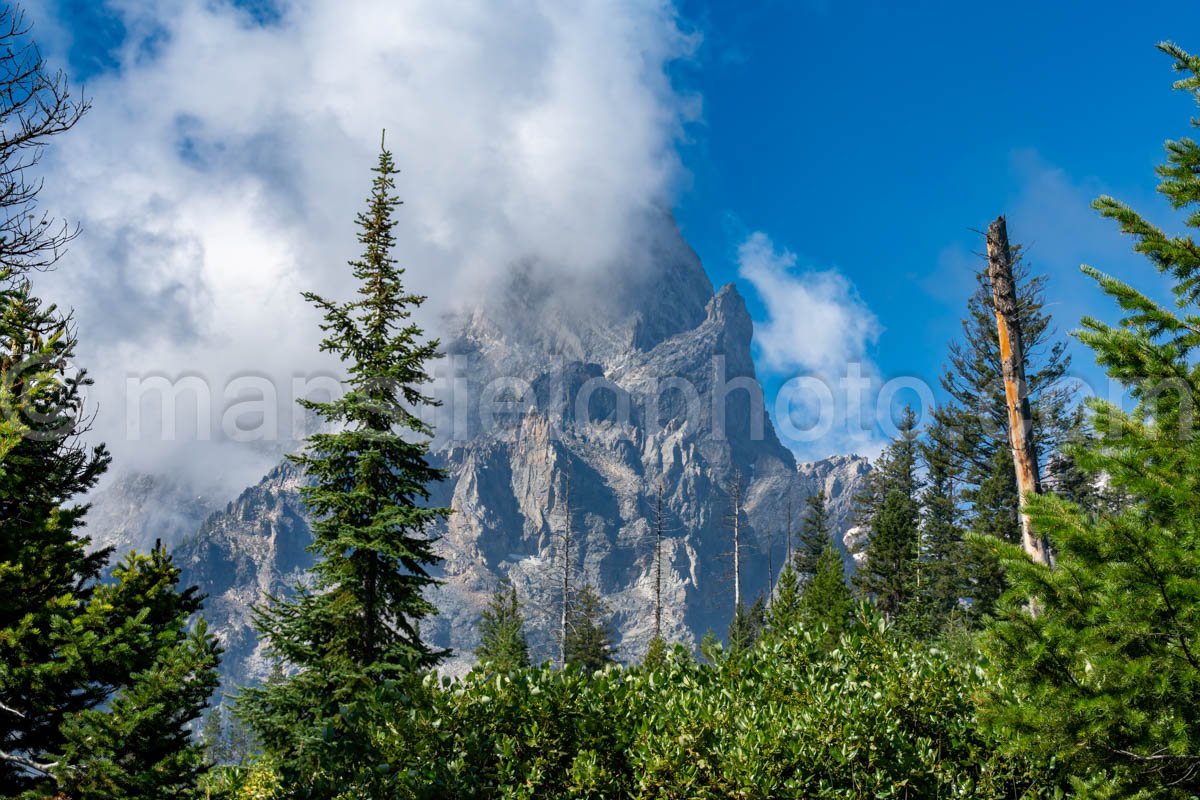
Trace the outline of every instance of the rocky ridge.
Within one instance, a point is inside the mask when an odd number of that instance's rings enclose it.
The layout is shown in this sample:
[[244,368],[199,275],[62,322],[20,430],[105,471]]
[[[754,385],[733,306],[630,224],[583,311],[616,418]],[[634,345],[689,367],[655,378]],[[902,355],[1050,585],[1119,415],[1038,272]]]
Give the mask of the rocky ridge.
[[[512,580],[525,606],[534,654],[547,659],[554,651],[551,619],[557,604],[558,535],[569,521],[578,544],[571,554],[575,583],[592,583],[610,604],[623,660],[639,660],[654,630],[653,548],[650,528],[656,492],[662,486],[667,516],[664,555],[664,634],[671,640],[694,646],[707,630],[723,633],[732,614],[730,491],[736,482],[743,489],[743,600],[751,602],[768,588],[768,563],[781,567],[788,505],[798,518],[805,497],[823,488],[829,499],[838,545],[851,525],[851,501],[869,467],[864,459],[847,455],[799,466],[774,433],[750,356],[753,328],[745,303],[733,284],[715,291],[698,260],[669,219],[653,226],[631,264],[617,265],[609,286],[593,275],[569,285],[534,268],[516,270],[489,299],[451,318],[443,344],[454,378],[438,413],[435,457],[449,475],[431,499],[456,511],[438,531],[442,585],[434,595],[440,613],[425,624],[426,638],[457,653],[447,670],[460,671],[470,663],[479,615],[500,579]],[[233,684],[262,677],[267,666],[249,628],[249,607],[266,594],[286,591],[309,562],[309,533],[297,492],[300,477],[283,465],[205,521],[175,549],[185,577],[210,595],[205,614],[226,642],[226,682]]]

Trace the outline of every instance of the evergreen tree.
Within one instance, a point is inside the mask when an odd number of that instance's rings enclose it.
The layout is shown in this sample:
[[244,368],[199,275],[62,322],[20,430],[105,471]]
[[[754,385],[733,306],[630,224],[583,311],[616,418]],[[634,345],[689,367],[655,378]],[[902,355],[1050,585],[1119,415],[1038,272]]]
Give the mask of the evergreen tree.
[[482,615],[480,623],[480,643],[474,652],[481,664],[498,672],[510,672],[530,665],[528,646],[524,630],[524,621],[515,587],[507,581],[498,587]]
[[209,762],[215,765],[223,764],[228,762],[227,752],[225,748],[224,733],[223,710],[221,705],[210,707],[203,717],[200,732],[200,737],[203,744],[206,758]]
[[[188,724],[200,714],[217,683],[218,646],[201,621],[190,631],[187,622],[201,606],[195,589],[177,590],[179,572],[161,546],[148,555],[130,554],[104,583],[99,576],[110,551],[86,554],[88,539],[79,533],[84,507],[64,503],[98,476],[108,459],[103,449],[82,450],[75,443],[79,386],[59,374],[49,385],[58,400],[39,406],[38,421],[8,452],[0,484],[0,698],[0,792],[7,796],[61,792],[77,798],[196,796],[196,783],[207,768],[201,748],[189,740]],[[73,338],[55,340],[69,351]]]
[[947,431],[941,422],[934,422],[921,448],[926,469],[926,485],[922,496],[921,547],[920,565],[921,577],[917,612],[922,617],[928,633],[935,633],[941,630],[951,618],[959,614],[962,601],[973,599],[964,532],[960,524],[961,514],[957,501],[956,480],[953,455],[946,442]]
[[791,564],[785,564],[780,576],[775,594],[767,609],[765,617],[765,628],[777,635],[784,635],[800,622],[800,608],[801,586],[796,573]]
[[[962,528],[1013,542],[1020,541],[1019,497],[1009,440],[1007,403],[1004,392],[1000,348],[990,283],[985,265],[977,274],[977,287],[969,299],[962,339],[951,343],[948,365],[940,381],[951,399],[934,414],[940,431],[939,442],[951,462],[945,467],[955,491]],[[1054,458],[1079,430],[1082,418],[1074,404],[1074,392],[1065,380],[1071,359],[1045,308],[1046,276],[1032,275],[1019,246],[1014,248],[1014,273],[1017,291],[1017,316],[1023,339],[1035,446],[1043,461]],[[989,548],[970,544],[961,549],[959,569],[968,585],[969,617],[977,622],[989,614],[1004,587],[1000,566]]]
[[195,589],[177,590],[179,573],[163,549],[127,557],[108,580],[101,580],[112,550],[89,551],[90,540],[82,531],[86,507],[75,500],[94,486],[111,461],[104,446],[86,447],[79,441],[89,422],[81,390],[91,383],[85,372],[69,369],[78,340],[70,317],[35,296],[28,275],[54,266],[77,231],[38,211],[39,180],[33,168],[50,137],[70,130],[87,110],[87,102],[72,101],[64,75],[47,70],[19,12],[0,6],[0,300],[0,797],[195,797],[197,780],[206,768],[200,748],[189,740],[187,725],[199,715],[216,682],[217,647],[201,621],[189,631],[189,619],[201,606]]
[[826,504],[826,497],[823,489],[805,500],[805,513],[799,535],[798,544],[793,556],[793,565],[801,582],[807,581],[816,573],[817,565],[830,539],[831,525]]
[[395,168],[391,153],[381,147],[367,209],[356,218],[364,256],[349,263],[359,284],[359,299],[342,303],[307,292],[304,297],[324,312],[322,351],[333,353],[347,366],[346,394],[329,402],[301,401],[331,428],[308,438],[306,451],[292,458],[313,482],[300,491],[314,521],[312,551],[316,557],[309,584],[298,587],[293,600],[275,599],[257,614],[258,629],[273,652],[290,666],[286,680],[244,693],[242,710],[267,752],[280,763],[286,778],[300,780],[323,774],[330,785],[357,767],[344,753],[335,760],[315,742],[331,743],[339,734],[343,707],[353,703],[383,679],[407,676],[436,664],[445,655],[422,640],[418,624],[436,610],[424,594],[435,582],[428,569],[437,562],[429,529],[449,515],[449,509],[428,506],[428,485],[443,478],[442,471],[430,464],[428,444],[432,431],[417,413],[436,402],[422,392],[429,362],[437,355],[438,341],[428,340],[410,315],[425,299],[403,287],[403,272],[394,258]]
[[[1054,569],[1035,564],[1014,545],[996,545],[1013,587],[1004,597],[1001,616],[988,631],[987,648],[1015,695],[997,698],[991,713],[1014,733],[1014,749],[1057,758],[1077,780],[1075,791],[1088,796],[1191,797],[1200,793],[1200,606],[1200,441],[1194,428],[1200,396],[1200,256],[1192,236],[1169,236],[1123,204],[1104,196],[1094,204],[1102,215],[1115,221],[1161,274],[1173,281],[1176,308],[1169,307],[1092,268],[1083,268],[1125,312],[1119,326],[1086,317],[1079,338],[1096,352],[1098,362],[1127,387],[1138,405],[1131,413],[1098,399],[1091,402],[1092,424],[1100,440],[1094,445],[1069,450],[1078,467],[1095,481],[1103,475],[1126,500],[1122,508],[1092,513],[1063,498],[1045,495],[1032,499],[1031,512],[1035,528],[1056,545]],[[1200,229],[1200,145],[1188,138],[1168,143],[1160,190],[1176,208],[1188,208],[1187,226]],[[1200,100],[1200,58],[1163,43],[1184,78],[1175,85]],[[1026,608],[1029,597],[1037,598],[1039,613],[1032,617]]]
[[[1009,451],[1007,400],[1004,393],[1000,348],[990,283],[985,265],[977,275],[977,288],[969,299],[962,340],[950,343],[949,363],[941,381],[951,401],[938,409],[937,417],[948,433],[944,441],[954,454],[969,510],[978,505],[977,494],[988,480],[1011,483],[1011,493],[1003,486],[992,486],[992,505],[984,504],[981,514],[991,513],[990,525],[998,525],[1003,519],[995,502],[1007,493],[1015,513],[1015,472],[996,458],[997,451]],[[1070,357],[1045,308],[1046,276],[1032,275],[1019,246],[1014,248],[1014,274],[1017,290],[1017,314],[1026,356],[1026,371],[1037,452],[1045,459],[1060,451],[1080,423],[1072,389],[1064,381],[1070,366]],[[989,532],[999,533],[1005,541],[1019,541],[1019,534],[1005,528]],[[972,530],[981,531],[974,513],[969,521]]]
[[763,629],[766,615],[766,606],[764,598],[760,595],[752,606],[748,608],[741,604],[737,606],[727,634],[729,649],[730,653],[739,653],[752,649]]
[[[190,631],[187,620],[200,606],[194,587],[181,593],[176,590],[179,572],[161,545],[147,555],[131,554],[114,570],[114,581],[98,585],[91,600],[94,630],[105,624],[124,628],[122,640],[110,644],[126,649],[111,655],[118,664],[132,652],[145,648],[141,666],[123,665],[120,681],[103,706],[90,707],[64,720],[61,730],[65,739],[57,755],[60,764],[54,772],[58,790],[69,797],[117,800],[133,797],[165,797],[200,798],[199,781],[209,768],[201,744],[193,739],[189,726],[200,714],[218,683],[219,648],[201,618]],[[116,618],[105,612],[124,604],[131,610]],[[101,646],[98,638],[80,644]]]
[[853,598],[846,583],[841,555],[832,541],[828,541],[818,561],[816,571],[812,578],[805,586],[798,603],[797,614],[804,627],[815,632],[824,631],[823,637],[827,646],[832,645],[846,628],[853,609]]
[[873,599],[880,610],[887,616],[893,618],[902,611],[916,594],[920,536],[920,513],[919,494],[921,487],[918,475],[918,445],[915,412],[907,408],[898,426],[898,438],[890,444],[882,456],[876,469],[869,475],[864,492],[859,499],[859,516],[870,530],[865,562],[854,578],[858,588]]
[[667,654],[667,645],[665,640],[660,636],[654,636],[647,647],[647,651],[643,659],[643,666],[650,669],[658,669],[666,666]]
[[576,665],[587,673],[593,673],[615,663],[615,635],[612,628],[611,612],[607,605],[590,584],[585,584],[570,606],[568,630],[565,647],[567,664]]
[[[1005,447],[994,450],[990,458],[990,467],[975,490],[970,525],[971,532],[1014,544],[1020,542],[1019,498],[1011,449]],[[976,625],[991,614],[1006,585],[1003,570],[989,541],[972,537],[966,544],[964,551],[964,571],[970,576],[969,585],[971,604],[969,617]]]

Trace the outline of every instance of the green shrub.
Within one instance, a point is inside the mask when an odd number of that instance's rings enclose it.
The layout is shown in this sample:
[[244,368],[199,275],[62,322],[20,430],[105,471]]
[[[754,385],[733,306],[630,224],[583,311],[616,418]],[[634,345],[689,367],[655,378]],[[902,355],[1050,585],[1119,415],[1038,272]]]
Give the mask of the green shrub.
[[478,669],[460,680],[428,678],[383,686],[369,703],[344,711],[339,741],[371,751],[342,754],[374,768],[363,769],[352,785],[324,786],[319,774],[295,795],[358,798],[544,798],[757,798],[780,797],[835,798],[1007,798],[1040,795],[1037,766],[1005,755],[977,724],[974,699],[984,686],[983,671],[932,647],[910,643],[870,616],[861,620],[829,651],[824,635],[797,629],[767,636],[750,652],[716,655],[713,664],[700,663],[680,647],[668,652],[657,668],[613,668],[593,674],[544,666],[499,674]]

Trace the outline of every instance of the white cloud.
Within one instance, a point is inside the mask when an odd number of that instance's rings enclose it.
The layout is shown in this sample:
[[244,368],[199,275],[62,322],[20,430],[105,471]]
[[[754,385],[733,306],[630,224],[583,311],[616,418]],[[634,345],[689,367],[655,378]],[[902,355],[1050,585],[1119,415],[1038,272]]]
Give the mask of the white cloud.
[[286,388],[292,374],[327,364],[316,356],[317,319],[298,297],[305,288],[343,297],[351,290],[345,260],[358,254],[352,221],[367,191],[382,128],[400,168],[399,256],[413,288],[431,296],[432,313],[487,288],[488,279],[516,260],[536,260],[544,269],[587,272],[619,260],[646,208],[669,202],[681,173],[674,149],[684,123],[697,113],[697,100],[676,93],[665,67],[695,47],[666,0],[492,1],[297,0],[287,4],[281,21],[253,26],[242,11],[212,0],[116,0],[129,36],[118,55],[120,69],[97,77],[87,87],[95,107],[78,129],[60,140],[47,163],[45,201],[58,214],[81,221],[86,231],[58,272],[46,278],[43,293],[77,309],[83,343],[81,358],[97,378],[98,430],[125,466],[220,471],[231,486],[243,483],[278,455],[271,446],[231,453],[229,444],[126,442],[124,386],[126,375],[195,373],[219,389],[232,375],[264,370]]
[[829,375],[844,373],[846,364],[866,361],[868,348],[878,336],[880,324],[847,279],[835,270],[793,272],[797,261],[795,254],[786,250],[779,252],[765,232],[754,232],[738,248],[739,274],[754,286],[766,309],[767,320],[756,325],[755,338],[764,368],[777,373],[802,372]]
[[836,270],[796,270],[797,258],[793,252],[778,249],[764,232],[752,232],[738,248],[739,275],[752,284],[765,309],[767,319],[755,323],[755,341],[762,370],[784,380],[774,405],[774,417],[782,439],[803,459],[821,458],[836,453],[855,452],[874,458],[882,446],[878,431],[880,386],[879,372],[868,352],[881,331],[877,318],[858,295],[852,284]]

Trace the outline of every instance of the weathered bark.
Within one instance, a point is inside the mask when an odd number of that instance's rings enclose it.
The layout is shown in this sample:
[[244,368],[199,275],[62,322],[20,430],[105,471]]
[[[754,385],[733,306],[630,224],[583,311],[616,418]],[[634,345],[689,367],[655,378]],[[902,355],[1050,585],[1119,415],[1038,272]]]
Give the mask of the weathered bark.
[[768,575],[768,590],[767,597],[772,598],[774,590],[775,571],[773,561],[773,536],[772,532],[769,528],[766,534],[767,541],[766,544],[766,556]]
[[732,488],[733,514],[732,526],[733,532],[733,562],[734,584],[734,602],[735,612],[741,608],[742,601],[741,586],[741,529],[742,507],[742,490],[740,473],[736,471]]
[[660,483],[657,492],[655,528],[655,638],[661,638],[662,634],[662,549],[664,524],[663,487]]
[[566,668],[566,649],[570,602],[570,585],[572,569],[572,556],[571,552],[572,540],[571,494],[570,474],[565,476],[564,507],[564,518],[563,530],[560,536],[561,582],[561,600],[559,634],[559,662],[561,667]]
[[792,502],[790,496],[787,503],[786,520],[786,530],[785,534],[786,548],[785,565],[791,565],[793,556],[792,547],[793,530],[792,507]]
[[988,270],[997,322],[1005,392],[1007,401],[1010,439],[1019,493],[1022,545],[1031,558],[1038,563],[1051,565],[1047,541],[1034,531],[1027,509],[1029,497],[1041,492],[1036,447],[1032,427],[1032,418],[1024,362],[1024,350],[1017,309],[1015,282],[1012,269],[1012,259],[1005,218],[1001,216],[990,224],[987,233]]

